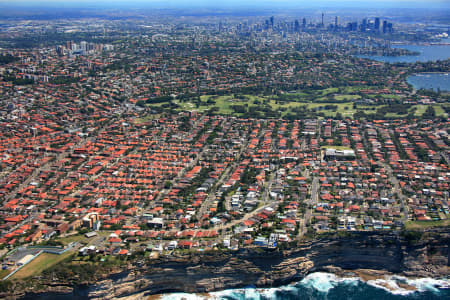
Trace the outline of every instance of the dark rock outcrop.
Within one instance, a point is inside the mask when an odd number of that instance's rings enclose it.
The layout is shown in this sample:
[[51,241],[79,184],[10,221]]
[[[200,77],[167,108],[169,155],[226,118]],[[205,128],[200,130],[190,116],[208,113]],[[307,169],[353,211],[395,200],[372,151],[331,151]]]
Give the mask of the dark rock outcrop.
[[[359,232],[312,241],[286,250],[254,248],[243,249],[233,252],[222,252],[198,253],[175,257],[162,257],[145,266],[133,268],[124,272],[120,278],[109,278],[92,284],[85,293],[94,298],[108,298],[128,296],[139,293],[146,294],[153,294],[173,292],[206,292],[252,285],[264,287],[277,286],[300,280],[309,273],[317,271],[328,271],[338,268],[349,270],[360,269],[382,270],[413,277],[441,277],[449,275],[449,260],[450,228],[421,232],[419,235],[410,236],[399,233],[382,233]],[[78,287],[74,287],[74,295]]]

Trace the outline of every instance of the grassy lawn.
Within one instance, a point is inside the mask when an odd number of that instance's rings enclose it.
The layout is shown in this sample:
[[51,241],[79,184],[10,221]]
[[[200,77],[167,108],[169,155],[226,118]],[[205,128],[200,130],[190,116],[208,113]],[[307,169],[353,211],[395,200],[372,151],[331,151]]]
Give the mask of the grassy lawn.
[[331,93],[336,93],[340,90],[337,88],[329,88],[322,90],[321,93],[323,96],[326,95],[330,94]]
[[417,116],[422,116],[425,111],[427,107],[426,105],[415,105],[417,106],[413,106],[415,107],[415,111],[414,115]]
[[[232,108],[233,105],[245,105],[250,109],[259,105],[268,104],[273,110],[277,110],[280,108],[284,108],[288,109],[282,114],[285,115],[291,112],[290,109],[296,107],[305,106],[309,109],[329,105],[337,105],[339,109],[335,112],[328,110],[323,111],[327,117],[335,116],[337,112],[338,112],[346,116],[352,116],[356,111],[352,109],[353,105],[353,102],[331,103],[322,103],[306,102],[304,98],[312,95],[303,93],[289,94],[292,95],[298,96],[298,101],[294,100],[290,101],[277,101],[275,96],[243,95],[243,98],[237,98],[233,95],[216,96],[214,95],[204,95],[200,97],[201,103],[197,106],[194,101],[181,102],[177,100],[172,101],[180,106],[178,110],[183,111],[197,111],[202,112],[212,107],[217,107],[217,114],[230,114],[237,115]],[[339,92],[339,88],[329,88],[317,91],[314,99],[319,100],[321,99],[325,101],[327,100],[326,95]],[[343,94],[345,95],[337,95],[333,97],[339,101],[349,101],[362,98],[358,95]],[[349,88],[349,92],[356,90],[356,88]],[[214,103],[206,103],[209,101]]]
[[65,245],[67,245],[73,242],[77,242],[86,243],[91,239],[86,238],[84,235],[76,234],[77,235],[72,235],[67,237],[59,238],[58,237],[58,241],[60,241]]
[[[282,113],[285,115],[291,112],[291,109],[303,106],[309,109],[314,109],[320,107],[324,107],[327,105],[333,105],[337,106],[336,112],[329,110],[321,110],[325,115],[327,117],[334,117],[338,112],[344,116],[352,117],[356,111],[353,107],[353,102],[333,103],[308,103],[291,101],[289,102],[283,102],[263,97],[251,96],[246,96],[250,99],[242,100],[237,100],[230,96],[221,96],[214,99],[215,102],[214,106],[218,108],[218,114],[233,114],[232,105],[247,105],[249,109],[265,103],[270,104],[271,109],[276,111],[282,108],[288,109]],[[206,103],[210,96],[202,96],[202,101],[206,106],[201,105],[197,110],[204,110],[208,107]],[[255,99],[262,104],[254,104]],[[239,115],[238,113],[233,115]]]
[[413,229],[423,229],[435,227],[445,227],[450,226],[450,219],[445,219],[447,220],[433,221],[409,221],[405,223],[405,228],[410,230]]
[[361,90],[366,89],[370,89],[370,87],[366,86],[351,86],[349,87],[343,87],[342,91],[345,93],[350,93],[359,92]]
[[203,105],[199,105],[198,108],[194,103],[190,102],[180,102],[177,100],[172,101],[180,106],[180,111],[195,111],[202,112],[208,109],[208,105],[207,104]]
[[348,100],[354,100],[359,99],[362,97],[358,95],[336,95],[334,98],[339,101]]
[[375,113],[376,111],[380,106],[378,105],[364,105],[358,104],[357,107],[358,110],[361,110],[365,112],[366,114]]
[[385,99],[392,99],[399,100],[402,98],[398,95],[392,94],[381,94],[381,97]]
[[437,116],[441,116],[448,117],[443,108],[441,105],[434,105],[435,112]]
[[[231,107],[232,105],[236,105],[249,104],[250,106],[251,101],[245,100],[235,100],[233,96],[220,96],[216,99],[212,100],[215,101],[215,105],[219,110],[218,112],[222,114],[229,114],[233,113],[233,109]],[[205,101],[202,97],[202,102],[206,102],[207,100]],[[204,104],[207,105],[206,103]]]
[[[442,106],[447,104],[435,104],[434,106],[433,104],[434,111],[435,109],[436,116],[441,117],[446,117],[447,115],[444,110]],[[426,110],[428,106],[429,105],[414,105],[415,112],[414,115],[417,116],[421,116]]]
[[[199,102],[196,105],[196,99],[187,100],[183,102],[176,100],[172,101],[179,106],[178,111],[194,111],[203,112],[214,107],[217,114],[224,115],[233,115],[238,117],[242,116],[242,113],[235,113],[231,106],[237,105],[246,106],[251,112],[252,108],[268,104],[273,111],[278,111],[282,110],[281,115],[285,116],[292,113],[292,108],[304,107],[310,110],[329,105],[338,106],[336,111],[322,109],[318,111],[323,113],[326,118],[335,117],[338,112],[344,117],[353,117],[357,110],[361,110],[368,114],[373,114],[377,109],[387,105],[364,105],[358,104],[356,109],[353,109],[354,101],[360,99],[361,95],[352,94],[368,87],[359,86],[355,87],[330,88],[304,93],[300,92],[291,94],[284,100],[279,101],[277,96],[251,95],[233,94],[220,96],[216,95],[202,95]],[[428,105],[414,105],[409,108],[417,116],[421,116],[425,111]],[[437,116],[447,116],[444,109],[444,104],[433,104]],[[367,95],[368,98],[373,97],[381,97],[391,99],[401,99],[401,96],[392,94],[386,94],[384,95]],[[157,115],[152,115],[142,118],[136,119],[136,123],[141,123],[159,116]],[[405,116],[394,113],[386,113],[387,117],[401,118]],[[149,105],[163,105],[161,103]],[[328,99],[334,99],[330,103]],[[320,103],[314,101],[324,101]],[[337,104],[333,101],[339,101]]]
[[278,102],[274,100],[270,100],[269,103],[273,110],[278,110],[280,107],[289,108],[287,109],[291,108],[303,106],[307,105],[305,103],[297,102]]
[[399,95],[393,94],[369,94],[368,93],[367,98],[374,99],[378,98],[389,99],[399,100],[403,98]]
[[289,95],[298,97],[298,100],[301,100],[306,97],[310,96],[310,94],[301,92],[298,92],[294,93],[289,93]]
[[395,113],[388,112],[390,113],[386,113],[385,116],[389,118],[400,118],[408,116],[405,114],[403,115]]
[[77,242],[85,244],[87,244],[100,236],[102,237],[106,237],[113,231],[97,231],[97,235],[99,236],[93,236],[95,237],[88,238],[83,235],[78,234],[72,235],[66,237],[58,238],[57,241],[59,241],[63,243],[65,245],[67,245],[73,242]]
[[10,272],[10,270],[0,270],[0,280],[7,276]]
[[311,103],[307,104],[307,109],[311,109],[319,107],[323,107],[327,105],[332,105],[337,106],[337,110],[336,111],[328,110],[321,110],[325,115],[327,117],[334,117],[338,113],[345,117],[352,117],[355,112],[356,114],[356,109],[353,109],[353,102],[345,102],[343,103]]
[[150,114],[142,118],[138,118],[134,119],[134,123],[137,124],[141,124],[150,121],[154,119],[159,119],[161,115],[159,114]]
[[75,252],[69,251],[65,253],[60,255],[55,254],[43,253],[36,258],[16,273],[10,278],[15,279],[20,279],[25,278],[39,274],[46,269],[50,267],[55,265],[60,262],[72,255]]

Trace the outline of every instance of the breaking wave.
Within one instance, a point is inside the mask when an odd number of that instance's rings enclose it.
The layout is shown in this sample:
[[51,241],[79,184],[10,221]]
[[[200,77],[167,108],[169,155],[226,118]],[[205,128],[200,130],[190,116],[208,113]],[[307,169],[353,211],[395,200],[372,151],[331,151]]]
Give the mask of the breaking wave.
[[424,278],[412,279],[400,276],[394,275],[371,280],[365,282],[358,277],[340,277],[330,273],[317,272],[308,275],[302,280],[296,283],[275,288],[251,288],[233,289],[205,294],[199,294],[177,293],[162,295],[160,299],[167,300],[204,300],[208,299],[239,300],[243,299],[254,300],[276,300],[280,299],[284,300],[297,299],[325,299],[329,300],[338,299],[404,299],[428,299],[432,300],[436,299],[450,299],[450,278],[438,279]]

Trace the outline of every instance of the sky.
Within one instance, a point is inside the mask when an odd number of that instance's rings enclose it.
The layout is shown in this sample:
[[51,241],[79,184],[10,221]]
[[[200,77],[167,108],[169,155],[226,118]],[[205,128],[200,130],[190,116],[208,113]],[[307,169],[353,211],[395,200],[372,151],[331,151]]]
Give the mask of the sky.
[[31,7],[38,8],[49,7],[68,8],[72,7],[81,8],[132,8],[155,7],[162,8],[193,7],[205,7],[209,8],[216,7],[232,8],[245,7],[264,7],[281,8],[285,7],[302,8],[327,7],[344,7],[349,8],[353,7],[384,8],[437,8],[450,9],[450,0],[373,0],[369,1],[357,0],[223,0],[219,1],[209,0],[0,0],[0,5],[4,7]]

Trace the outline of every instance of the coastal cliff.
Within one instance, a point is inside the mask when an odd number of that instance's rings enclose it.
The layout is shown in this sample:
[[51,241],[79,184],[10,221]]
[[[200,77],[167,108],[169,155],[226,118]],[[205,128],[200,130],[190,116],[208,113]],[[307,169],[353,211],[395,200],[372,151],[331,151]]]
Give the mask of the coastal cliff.
[[55,277],[51,286],[44,286],[40,292],[9,293],[9,297],[37,298],[54,293],[65,296],[69,299],[77,299],[77,297],[108,298],[122,297],[136,295],[147,295],[172,292],[206,292],[248,286],[268,287],[281,285],[300,280],[308,274],[317,271],[340,272],[344,270],[371,269],[376,273],[382,271],[412,277],[430,277],[437,278],[449,275],[449,259],[450,229],[445,228],[412,234],[380,232],[376,233],[362,232],[324,237],[285,250],[275,249],[249,248],[231,252],[223,252],[193,253],[163,257],[138,266],[130,265],[113,276],[78,286],[69,286]]

